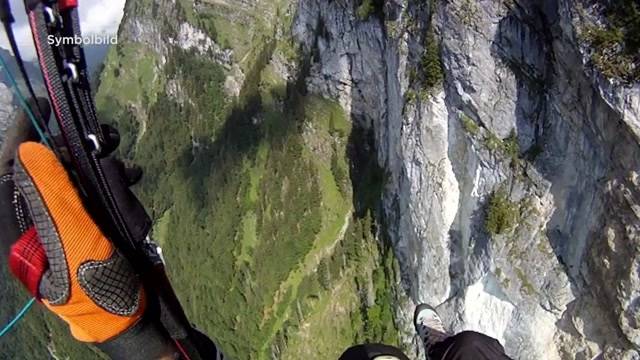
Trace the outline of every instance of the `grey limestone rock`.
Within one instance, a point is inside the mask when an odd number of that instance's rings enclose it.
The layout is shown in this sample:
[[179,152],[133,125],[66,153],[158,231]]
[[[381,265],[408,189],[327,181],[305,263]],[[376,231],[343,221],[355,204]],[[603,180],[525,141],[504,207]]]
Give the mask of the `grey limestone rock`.
[[[383,201],[390,239],[401,265],[403,289],[415,303],[425,301],[438,306],[452,330],[474,329],[498,338],[512,357],[520,359],[590,359],[597,356],[607,359],[639,359],[640,342],[640,278],[638,274],[640,248],[640,84],[622,85],[603,77],[590,66],[578,36],[582,22],[580,9],[591,7],[588,1],[570,0],[523,1],[436,1],[435,8],[405,0],[386,1],[383,17],[358,18],[352,1],[299,1],[292,32],[307,54],[315,54],[307,84],[310,91],[339,100],[356,125],[373,130],[378,161],[389,174]],[[440,43],[444,82],[416,97],[413,73],[419,70],[426,30],[431,28]],[[489,234],[484,225],[488,202],[495,191],[505,191],[518,220],[516,226],[501,234]],[[515,154],[505,151],[505,144],[517,143]],[[400,325],[410,334],[410,318]],[[398,312],[407,315],[406,306]]]

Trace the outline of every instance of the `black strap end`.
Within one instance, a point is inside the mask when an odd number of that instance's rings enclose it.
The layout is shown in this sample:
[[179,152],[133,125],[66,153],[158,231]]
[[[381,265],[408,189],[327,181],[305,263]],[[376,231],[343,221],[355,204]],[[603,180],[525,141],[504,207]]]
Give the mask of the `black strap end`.
[[5,24],[12,24],[15,20],[12,14],[10,5],[9,0],[1,0],[0,3],[0,21],[1,21]]

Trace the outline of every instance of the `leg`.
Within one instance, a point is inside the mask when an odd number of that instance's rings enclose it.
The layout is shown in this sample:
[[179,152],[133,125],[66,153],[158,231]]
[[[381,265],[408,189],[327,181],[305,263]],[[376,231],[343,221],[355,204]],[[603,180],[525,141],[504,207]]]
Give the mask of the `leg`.
[[482,334],[476,332],[468,331],[453,335],[446,330],[440,317],[434,308],[426,304],[421,304],[416,308],[414,316],[414,324],[417,332],[423,342],[428,360],[506,360],[510,359],[505,353],[504,349],[497,340]]
[[470,331],[466,331],[453,336],[449,337],[443,341],[432,345],[429,350],[428,357],[431,360],[505,360],[510,359],[505,353],[503,348],[497,340],[480,333]]
[[338,360],[409,360],[407,356],[400,350],[391,346],[379,344],[365,344],[354,346],[346,350]]

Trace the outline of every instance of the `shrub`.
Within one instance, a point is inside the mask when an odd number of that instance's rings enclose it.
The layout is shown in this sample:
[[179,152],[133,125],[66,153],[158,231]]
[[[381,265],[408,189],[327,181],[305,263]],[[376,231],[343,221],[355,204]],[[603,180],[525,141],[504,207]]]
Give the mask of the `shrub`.
[[[511,160],[511,164],[514,166],[518,165],[520,157],[520,148],[517,136],[513,130],[508,137],[502,140],[493,133],[487,130],[484,140],[485,146],[491,151],[498,151]],[[468,119],[465,123],[465,119],[460,119],[463,121],[463,125],[467,131],[466,126],[477,126],[475,123],[471,124],[468,120],[472,121],[474,120]]]
[[463,24],[467,26],[472,26],[476,23],[478,15],[478,9],[477,5],[474,0],[465,0],[460,2],[457,9],[453,11],[460,19]]
[[489,131],[488,131],[486,136],[484,140],[486,146],[490,151],[494,151],[498,150],[501,146],[502,145],[502,141],[493,133]]
[[629,82],[637,81],[640,77],[640,36],[640,4],[635,0],[621,0],[605,4],[606,23],[604,26],[590,25],[583,30],[583,36],[593,49],[591,57],[592,62],[605,76]]
[[480,129],[479,127],[474,120],[467,115],[463,113],[459,113],[459,118],[465,131],[470,134],[472,135],[476,135],[479,133]]
[[501,189],[493,192],[489,200],[485,221],[485,229],[489,234],[493,236],[510,231],[515,227],[519,219],[519,208],[517,204],[509,200],[507,192],[503,189]]
[[363,20],[367,20],[375,11],[375,7],[373,1],[374,0],[364,0],[361,4],[356,10],[356,13],[359,19]]
[[425,38],[425,50],[421,60],[421,64],[425,78],[425,85],[428,90],[442,83],[444,77],[443,72],[440,49],[434,33],[432,29],[429,29]]
[[513,165],[518,162],[520,154],[520,149],[517,136],[515,132],[516,131],[512,131],[510,135],[504,141],[503,139],[502,149],[505,155],[511,159]]
[[415,103],[418,97],[417,93],[412,89],[408,89],[405,94],[405,103],[410,104]]
[[629,54],[635,54],[637,55],[640,50],[640,38],[638,35],[640,32],[640,4],[635,0],[619,0],[610,3],[607,13],[608,21],[617,29],[621,29],[624,39],[625,52]]

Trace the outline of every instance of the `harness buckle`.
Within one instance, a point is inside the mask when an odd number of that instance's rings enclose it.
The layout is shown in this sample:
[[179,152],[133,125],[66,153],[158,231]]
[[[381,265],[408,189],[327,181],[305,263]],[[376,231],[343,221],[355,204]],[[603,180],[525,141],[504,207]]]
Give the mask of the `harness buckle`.
[[70,77],[71,77],[72,81],[77,82],[79,78],[78,72],[77,68],[75,64],[69,62],[65,62],[64,67]]
[[52,27],[57,25],[57,21],[58,19],[54,12],[52,8],[47,6],[48,7],[44,7],[44,11],[46,23]]
[[98,138],[95,134],[88,134],[87,137],[87,139],[91,141],[97,154],[100,154],[102,150],[102,147]]

